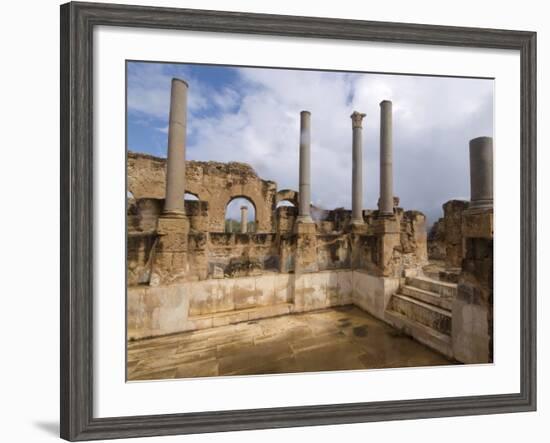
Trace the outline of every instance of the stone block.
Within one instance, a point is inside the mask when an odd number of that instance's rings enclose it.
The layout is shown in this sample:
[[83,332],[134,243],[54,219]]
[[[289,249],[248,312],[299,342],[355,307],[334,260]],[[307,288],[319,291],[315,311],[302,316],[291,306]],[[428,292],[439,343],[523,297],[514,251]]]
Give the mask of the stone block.
[[246,277],[234,279],[234,283],[231,292],[233,297],[235,309],[245,309],[257,306],[260,302],[260,295],[259,291],[256,291],[255,278],[253,277]]
[[400,234],[400,224],[396,216],[383,217],[379,216],[374,218],[371,225],[371,229],[374,234]]
[[268,305],[272,305],[276,304],[275,297],[275,276],[272,274],[265,274],[254,278],[254,288],[256,295],[256,303],[263,306]]
[[272,317],[289,314],[290,312],[289,305],[285,304],[279,304],[281,305],[268,306],[257,308],[249,312],[248,317],[249,320],[253,320]]
[[186,233],[171,233],[163,235],[159,238],[158,250],[164,252],[187,252],[188,246],[188,239]]
[[469,238],[482,238],[493,239],[493,210],[468,210],[463,213],[462,220],[462,228],[464,237]]
[[158,221],[157,231],[159,235],[178,234],[189,234],[189,221],[186,217],[180,218],[165,217],[161,216]]
[[276,304],[283,303],[291,303],[294,299],[294,281],[295,277],[294,274],[275,274],[274,277],[274,300]]
[[486,305],[471,303],[461,296],[459,291],[459,296],[456,297],[453,303],[452,318],[452,345],[455,358],[459,361],[467,364],[482,363],[490,363],[492,354],[491,349],[491,338],[492,332],[489,328],[489,324],[488,320],[490,307]]
[[235,309],[232,291],[233,281],[230,279],[208,280],[188,283],[190,292],[190,315],[195,316],[230,311]]
[[391,298],[398,290],[400,282],[400,278],[374,276],[362,271],[354,271],[352,276],[353,286],[353,302],[358,306],[377,318],[384,320],[385,311],[389,304]]
[[214,266],[213,269],[212,274],[212,278],[219,279],[223,279],[224,277],[224,269],[218,266]]
[[187,320],[189,308],[189,295],[185,285],[175,285],[171,286],[150,287],[142,288],[129,288],[127,294],[127,309],[128,339],[135,339],[168,334],[183,330]]
[[317,230],[315,223],[311,223],[297,222],[299,223],[295,223],[295,233],[300,234],[312,234],[310,235],[316,234]]

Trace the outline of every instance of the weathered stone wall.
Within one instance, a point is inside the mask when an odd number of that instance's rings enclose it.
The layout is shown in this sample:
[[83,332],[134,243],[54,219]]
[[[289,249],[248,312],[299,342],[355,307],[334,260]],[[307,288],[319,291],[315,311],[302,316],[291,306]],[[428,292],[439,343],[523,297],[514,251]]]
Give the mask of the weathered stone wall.
[[489,363],[493,361],[493,217],[492,208],[487,210],[465,211],[462,220],[462,230],[465,240],[465,252],[458,284],[458,292],[453,302],[452,313],[452,339],[455,358],[463,363]]
[[349,237],[350,236],[337,234],[321,234],[317,236],[317,258],[318,270],[343,269],[350,268],[351,260],[351,249]]
[[146,234],[134,233],[127,236],[127,282],[128,286],[131,286],[149,283],[151,275],[151,255],[157,242],[157,238],[156,234]]
[[429,259],[434,260],[439,260],[444,261],[446,256],[445,228],[444,218],[441,218],[433,224],[428,233],[427,241],[428,251],[428,255]]
[[[423,214],[398,208],[392,217],[378,220],[378,211],[363,210],[365,224],[361,232],[351,233],[351,211],[342,208],[328,210],[312,207],[311,211],[316,223],[310,226],[296,226],[297,208],[288,206],[276,208],[276,203],[285,200],[297,203],[297,192],[290,190],[277,191],[275,182],[260,179],[248,165],[237,163],[195,162],[189,161],[186,168],[187,191],[197,196],[200,201],[185,201],[186,222],[164,222],[168,230],[155,241],[135,240],[130,247],[132,252],[129,267],[136,270],[132,282],[146,282],[148,264],[158,268],[159,272],[148,272],[153,278],[152,284],[163,284],[184,279],[201,279],[215,275],[241,275],[268,269],[277,269],[281,272],[313,272],[326,269],[343,269],[352,266],[386,276],[398,275],[406,269],[420,266],[427,260],[425,221]],[[163,205],[165,159],[141,154],[128,153],[128,186],[133,198],[129,200],[128,219],[128,232],[153,233],[157,230]],[[255,206],[259,234],[274,233],[270,236],[224,236],[226,203],[238,196],[248,197]],[[386,231],[390,225],[392,232]],[[153,252],[153,260],[148,257]]]
[[162,211],[163,204],[163,200],[151,198],[141,198],[128,200],[127,219],[127,229],[129,233],[152,233],[156,231],[159,216]]
[[444,260],[446,269],[457,270],[461,268],[464,255],[464,238],[462,224],[462,218],[464,211],[468,208],[469,202],[461,200],[450,200],[443,205],[444,217],[440,219],[432,226],[428,235],[428,254],[431,259],[438,260]]
[[462,259],[464,255],[464,238],[462,230],[462,215],[464,210],[468,208],[468,202],[459,200],[452,200],[443,204],[444,216],[446,252],[445,263],[448,268],[460,268],[462,264]]
[[291,203],[297,208],[299,203],[298,200],[298,192],[293,190],[288,189],[284,189],[277,192],[276,197],[276,204],[281,203],[279,202],[287,201]]
[[252,275],[257,275],[267,270],[274,271],[278,271],[279,267],[278,252],[278,246],[276,240],[276,234],[269,233],[259,234],[250,234],[210,233],[208,236],[208,243],[207,247],[208,255],[208,274],[214,278],[233,277],[238,277]]
[[397,289],[399,279],[385,279],[349,270],[332,270],[299,275],[276,273],[268,273],[257,276],[226,279],[212,279],[159,287],[139,286],[128,289],[128,336],[131,340],[179,332],[203,329],[253,320],[296,312],[303,312],[337,306],[355,304],[367,310],[375,315],[379,315],[391,293]]
[[420,267],[427,263],[428,259],[427,244],[426,219],[424,214],[418,211],[406,211],[401,214],[400,210],[397,216],[401,215],[400,222],[400,250],[397,251],[401,253],[401,269],[408,269],[414,267]]
[[[155,233],[158,227],[158,221],[162,211],[164,199],[148,198],[141,198],[139,199],[133,199],[129,200],[127,214],[127,228],[129,234],[138,233]],[[190,229],[195,231],[208,232],[208,203],[203,201],[185,200],[185,211],[190,224]]]
[[[178,281],[256,275],[265,271],[296,272],[298,262],[300,273],[334,269],[363,269],[375,275],[400,276],[407,270],[423,267],[427,259],[426,240],[423,214],[413,211],[400,211],[392,218],[377,219],[371,216],[367,218],[361,232],[340,232],[321,228],[330,222],[319,222],[315,225],[301,226],[302,232],[294,232],[294,223],[287,223],[281,232],[248,234],[207,232],[203,229],[207,224],[207,203],[199,201],[186,201],[186,210],[188,217],[184,220],[167,220],[158,217],[163,200],[153,199],[140,199],[133,204],[128,216],[129,233],[128,248],[128,281],[130,285],[149,283],[155,285]],[[277,208],[278,220],[287,220],[295,215],[281,217],[281,214],[294,214],[296,208],[290,207]],[[164,232],[158,226],[163,222]]]
[[351,239],[352,247],[352,257],[353,269],[364,270],[373,275],[391,277],[398,277],[404,275],[408,270],[419,269],[427,263],[427,239],[425,227],[425,216],[419,211],[404,211],[399,207],[393,216],[379,218],[376,213],[372,213],[367,216],[363,233],[353,234]]
[[[208,203],[208,230],[212,232],[225,232],[225,215],[227,204],[234,198],[244,197],[250,200],[254,207],[257,226],[257,232],[271,232],[275,230],[273,216],[277,201],[276,183],[261,179],[248,164],[233,162],[227,163],[211,162],[186,161],[186,192],[193,194],[200,200]],[[165,193],[165,175],[166,159],[130,152],[128,156],[127,170],[128,180],[128,189],[135,199],[149,198],[164,199]]]
[[276,231],[280,233],[289,233],[294,232],[294,225],[296,218],[298,215],[298,208],[290,206],[281,206],[276,209]]

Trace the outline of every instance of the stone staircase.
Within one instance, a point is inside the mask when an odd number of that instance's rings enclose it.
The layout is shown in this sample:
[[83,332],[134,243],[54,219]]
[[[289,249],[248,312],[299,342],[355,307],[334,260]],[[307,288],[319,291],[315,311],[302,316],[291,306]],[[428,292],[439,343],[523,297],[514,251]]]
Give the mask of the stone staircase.
[[457,284],[440,281],[426,276],[418,276],[416,277],[407,277],[395,295],[393,295],[385,311],[385,318],[394,326],[417,340],[451,358],[452,354],[451,334],[452,330],[452,303],[457,291]]

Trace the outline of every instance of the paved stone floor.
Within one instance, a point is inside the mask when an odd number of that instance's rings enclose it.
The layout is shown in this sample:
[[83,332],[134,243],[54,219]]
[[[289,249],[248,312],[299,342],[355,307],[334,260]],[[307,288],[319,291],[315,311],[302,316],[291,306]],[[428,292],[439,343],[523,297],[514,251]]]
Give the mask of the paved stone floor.
[[288,315],[215,328],[137,341],[128,342],[128,380],[143,380],[233,375],[265,374],[298,372],[442,365],[454,364],[443,356],[416,342],[356,307],[347,306],[300,314]]

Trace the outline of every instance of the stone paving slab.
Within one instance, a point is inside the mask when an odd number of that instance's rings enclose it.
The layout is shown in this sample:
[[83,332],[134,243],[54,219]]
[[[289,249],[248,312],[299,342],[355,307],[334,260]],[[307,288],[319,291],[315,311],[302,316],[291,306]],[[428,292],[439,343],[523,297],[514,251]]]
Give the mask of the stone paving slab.
[[306,372],[443,365],[455,364],[442,355],[415,341],[356,307],[346,306],[305,313],[281,316],[203,330],[128,342],[128,381],[180,378]]

